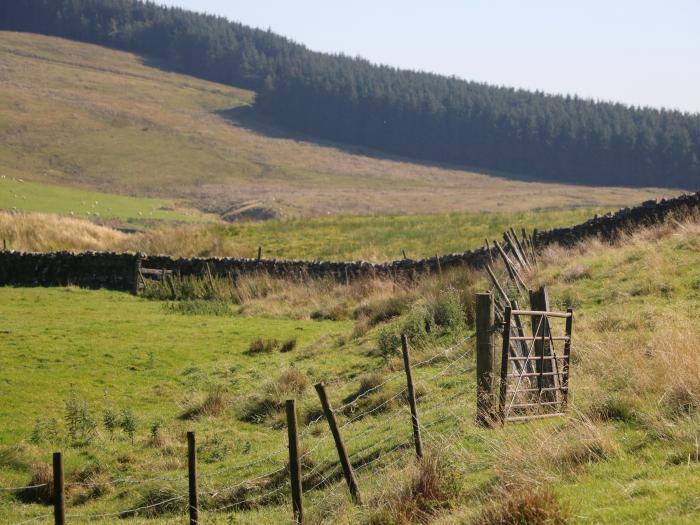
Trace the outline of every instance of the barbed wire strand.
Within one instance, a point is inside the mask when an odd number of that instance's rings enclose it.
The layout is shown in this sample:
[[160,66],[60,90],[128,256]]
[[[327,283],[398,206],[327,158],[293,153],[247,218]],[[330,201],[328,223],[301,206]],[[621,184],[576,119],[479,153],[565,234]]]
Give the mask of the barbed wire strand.
[[169,498],[153,504],[145,505],[139,507],[116,512],[100,514],[67,514],[66,518],[81,520],[90,520],[107,518],[112,517],[120,517],[125,515],[134,514],[140,511],[155,508],[166,504],[185,499],[185,496],[174,496],[176,497]]
[[21,521],[14,522],[10,525],[20,525],[46,519],[54,515],[52,514],[54,513],[49,513],[37,516],[27,519],[25,519]]

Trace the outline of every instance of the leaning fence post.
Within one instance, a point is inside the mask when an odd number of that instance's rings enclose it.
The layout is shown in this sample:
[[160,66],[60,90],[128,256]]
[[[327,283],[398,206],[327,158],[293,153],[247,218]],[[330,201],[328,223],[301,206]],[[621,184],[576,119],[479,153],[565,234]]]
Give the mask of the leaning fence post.
[[297,428],[296,402],[294,399],[286,400],[286,411],[288,432],[290,475],[293,510],[293,523],[296,525],[302,525],[304,520],[303,517],[302,492],[301,466],[299,455],[299,448]]
[[348,457],[346,450],[339,431],[333,410],[329,402],[325,389],[325,384],[322,382],[315,385],[323,410],[333,436],[341,464],[344,476],[353,500],[357,504],[361,504],[360,492],[355,478],[353,469]]
[[476,297],[476,363],[477,385],[477,424],[486,427],[490,427],[493,419],[493,367],[494,359],[493,355],[495,315],[494,302],[491,293],[478,293]]
[[191,432],[187,432],[188,452],[188,474],[189,496],[189,525],[198,525],[198,513],[199,509],[198,500],[197,477],[197,463],[196,444],[195,433],[190,431]]
[[423,457],[423,449],[419,421],[417,411],[415,392],[412,376],[409,353],[406,336],[402,333],[401,338],[402,350],[404,366],[407,380],[407,389],[408,397],[412,418],[412,424],[415,448],[418,459]]
[[61,452],[55,452],[53,455],[53,477],[54,493],[53,497],[54,503],[54,511],[55,525],[65,525],[65,499],[64,484],[63,461]]

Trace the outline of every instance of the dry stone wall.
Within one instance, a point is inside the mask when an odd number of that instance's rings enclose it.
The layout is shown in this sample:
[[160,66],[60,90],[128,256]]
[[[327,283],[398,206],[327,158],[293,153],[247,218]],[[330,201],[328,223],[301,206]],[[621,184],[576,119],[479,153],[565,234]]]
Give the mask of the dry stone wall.
[[[202,275],[207,265],[213,274],[235,277],[248,274],[265,273],[278,277],[309,278],[331,277],[340,280],[351,280],[362,276],[405,277],[461,266],[482,267],[490,260],[488,250],[484,247],[475,250],[418,260],[400,260],[386,263],[354,262],[219,258],[175,258],[164,256],[91,252],[76,254],[65,252],[42,253],[0,252],[0,285],[35,286],[55,286],[74,285],[91,288],[104,288],[130,291],[134,289],[138,260],[143,267],[172,270],[183,275]],[[648,201],[637,207],[623,209],[568,228],[559,228],[535,233],[535,243],[539,246],[553,244],[572,245],[586,237],[614,238],[619,232],[662,222],[672,216],[679,216],[700,208],[700,192],[662,201]]]

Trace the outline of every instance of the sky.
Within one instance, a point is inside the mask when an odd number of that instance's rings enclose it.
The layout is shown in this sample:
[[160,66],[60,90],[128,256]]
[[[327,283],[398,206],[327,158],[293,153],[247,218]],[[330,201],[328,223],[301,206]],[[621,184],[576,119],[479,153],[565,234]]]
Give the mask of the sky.
[[375,62],[403,68],[433,72],[486,83],[625,103],[630,105],[664,107],[700,114],[700,0],[431,0],[357,0],[349,1],[327,0],[160,0],[164,4],[215,14],[255,27],[271,30],[318,51],[358,55]]

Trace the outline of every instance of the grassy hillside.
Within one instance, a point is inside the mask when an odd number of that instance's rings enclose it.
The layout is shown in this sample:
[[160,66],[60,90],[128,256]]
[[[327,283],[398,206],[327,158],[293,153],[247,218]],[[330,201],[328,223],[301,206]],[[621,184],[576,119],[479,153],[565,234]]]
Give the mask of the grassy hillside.
[[[571,410],[565,418],[484,430],[474,426],[474,342],[458,343],[472,331],[450,315],[456,302],[468,309],[474,293],[488,288],[483,276],[460,270],[406,285],[374,280],[348,286],[323,282],[296,284],[255,277],[238,282],[231,302],[183,301],[171,303],[114,293],[66,289],[0,289],[2,320],[0,366],[9,402],[0,408],[0,487],[28,484],[57,447],[67,456],[71,512],[80,515],[110,513],[184,493],[184,430],[198,431],[206,523],[280,523],[290,519],[288,493],[285,469],[285,430],[278,400],[296,394],[304,427],[301,446],[308,453],[306,503],[311,523],[415,523],[414,516],[438,525],[509,523],[528,511],[533,523],[696,523],[695,499],[700,486],[697,434],[700,400],[700,337],[698,326],[700,224],[696,218],[629,235],[611,247],[593,240],[570,250],[552,248],[541,254],[539,271],[525,277],[531,287],[546,283],[555,307],[575,309]],[[448,354],[415,370],[427,449],[440,458],[441,466],[412,460],[410,419],[400,396],[403,381],[400,359],[387,334],[400,328],[420,334],[424,316],[440,312],[441,323],[412,343],[416,363],[448,347]],[[326,379],[334,406],[353,401],[352,395],[375,387],[351,412],[339,411],[344,433],[366,505],[352,506],[334,464],[334,450],[324,421],[314,424],[318,403],[310,383]],[[16,521],[48,512],[46,505],[21,503],[10,492],[0,494],[0,512]],[[119,420],[126,409],[137,421],[133,440],[123,428],[107,431],[105,414],[116,413]],[[170,523],[180,519],[181,505],[150,518],[133,518],[123,523]],[[297,341],[291,352],[280,352],[280,346],[252,343],[258,338]],[[252,502],[235,512],[213,510],[249,498]],[[77,406],[81,424],[72,438],[68,424]],[[157,477],[147,483],[118,483]]]
[[[384,157],[369,151],[350,151],[337,144],[313,142],[302,136],[289,136],[252,114],[249,107],[255,93],[163,71],[139,56],[50,37],[0,31],[0,174],[9,178],[128,195],[184,199],[198,207],[237,217],[239,212],[263,209],[263,215],[301,216],[334,214],[435,213],[462,211],[518,211],[554,207],[627,205],[669,193],[653,190],[584,188],[507,180],[450,167]],[[28,200],[24,209],[49,212],[56,211],[55,204]],[[18,206],[15,200],[1,206]]]

